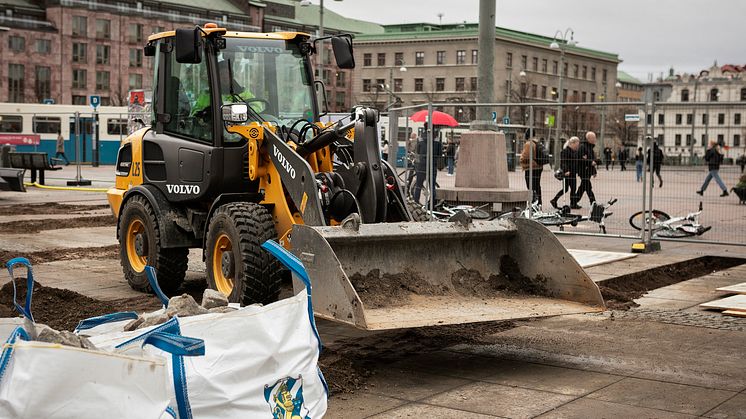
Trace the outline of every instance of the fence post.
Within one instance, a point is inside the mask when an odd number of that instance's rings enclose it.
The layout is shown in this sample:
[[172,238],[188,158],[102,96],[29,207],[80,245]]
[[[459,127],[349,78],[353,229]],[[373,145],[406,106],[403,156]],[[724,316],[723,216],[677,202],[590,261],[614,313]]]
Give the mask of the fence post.
[[434,160],[433,151],[433,105],[431,101],[428,104],[427,133],[426,131],[427,139],[427,143],[426,160],[427,164],[426,171],[426,180],[428,183],[428,189],[430,192],[428,199],[427,209],[433,212],[435,191],[433,167]]
[[397,168],[397,162],[399,145],[398,138],[398,126],[399,110],[390,110],[388,115],[389,117],[388,152],[388,162],[391,166],[394,175],[396,178]]

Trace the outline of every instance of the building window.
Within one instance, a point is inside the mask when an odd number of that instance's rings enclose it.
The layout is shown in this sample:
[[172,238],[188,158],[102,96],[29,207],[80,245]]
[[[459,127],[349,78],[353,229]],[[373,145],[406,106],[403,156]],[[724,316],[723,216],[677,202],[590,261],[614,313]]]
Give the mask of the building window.
[[699,144],[703,147],[707,145],[707,138],[705,134],[702,134],[701,139],[701,144]]
[[107,120],[107,135],[127,135],[127,119],[117,119],[113,118]]
[[139,48],[130,48],[129,53],[129,67],[142,67],[143,55],[143,50]]
[[464,50],[457,50],[456,55],[456,64],[465,64],[466,51]]
[[96,39],[111,39],[111,27],[110,20],[106,19],[96,19]]
[[587,67],[588,66],[584,65],[582,67],[582,79],[587,79]]
[[130,43],[135,43],[139,44],[142,43],[143,37],[143,24],[128,24],[128,34],[127,41]]
[[335,101],[337,109],[340,110],[345,108],[345,92],[343,91],[337,91],[336,94],[336,101]]
[[24,130],[22,129],[23,123],[23,117],[19,115],[0,115],[0,132],[7,133],[20,133]]
[[96,90],[100,91],[104,90],[108,90],[109,88],[110,73],[107,71],[96,71]]
[[507,52],[506,57],[506,67],[508,68],[512,68],[512,60],[513,56],[511,52]]
[[400,65],[398,66],[404,65],[404,56],[403,52],[396,52],[395,55],[394,66]]
[[532,57],[532,70],[534,71],[538,71],[538,57]]
[[740,145],[740,135],[738,134],[734,134],[733,137],[733,146],[735,147],[739,147]]
[[455,78],[455,90],[458,91],[464,91],[465,89],[465,78],[463,77],[459,77]]
[[541,70],[541,72],[546,73],[548,69],[548,60],[546,59],[542,59]]
[[142,75],[140,74],[130,74],[129,77],[129,90],[138,89],[142,89]]
[[557,96],[558,94],[558,89],[556,87],[552,87],[551,89],[551,93],[552,99],[560,100],[559,99]]
[[686,117],[687,125],[691,125],[693,122],[693,115],[691,114],[687,114]]
[[478,64],[478,50],[474,49],[472,50],[471,59],[471,64]]
[[36,116],[32,116],[32,122],[33,132],[39,134],[55,134],[60,132],[61,124],[61,117]]
[[37,99],[40,103],[43,99],[51,98],[51,68],[46,66],[36,66],[35,71],[35,88]]
[[371,79],[363,79],[362,82],[362,88],[363,92],[370,92],[371,90]]
[[607,76],[608,72],[607,69],[603,69],[602,72],[602,82],[607,82]]
[[740,113],[736,113],[735,115],[734,113],[734,125],[740,125],[741,123],[741,115]]
[[531,96],[532,98],[536,98],[538,94],[538,85],[534,84],[532,84],[531,89]]
[[681,146],[681,134],[676,134],[675,137],[675,146]]
[[18,53],[19,52],[23,52],[25,49],[25,38],[20,36],[9,36],[9,49],[14,52]]
[[691,134],[686,134],[686,146],[690,146],[692,141],[692,137]]
[[718,134],[717,136],[717,140],[718,144],[722,145],[726,145],[724,143],[724,134]]
[[526,55],[522,55],[521,58],[521,69],[527,69],[527,57]]
[[439,65],[445,64],[445,51],[437,51],[436,54],[436,64]]
[[363,56],[363,65],[364,67],[368,67],[372,66],[372,54],[370,53],[365,53]]
[[594,102],[595,102],[596,96],[594,92],[591,92],[590,96],[591,100],[589,101]]
[[718,101],[719,96],[719,92],[717,88],[714,88],[710,90],[710,95],[709,100],[712,101]]
[[345,74],[347,74],[341,70],[336,73],[336,78],[335,82],[337,87],[345,87],[346,83],[346,78]]
[[377,64],[380,68],[380,66],[385,66],[386,64],[386,54],[384,53],[378,53],[377,56]]
[[546,99],[547,95],[547,86],[542,86],[541,91],[541,97],[542,99]]
[[393,88],[394,92],[402,92],[403,90],[403,79],[399,78],[395,78],[397,79],[394,79],[394,84]]
[[664,115],[665,114],[662,113],[658,114],[658,125],[664,125]]
[[75,63],[85,63],[87,60],[87,43],[73,43],[72,48],[72,61]]
[[707,113],[706,113],[702,115],[702,124],[707,125],[709,120],[708,115]]
[[557,75],[558,73],[558,61],[553,61],[552,68],[552,74]]
[[423,90],[423,79],[421,78],[415,78],[414,81],[415,82],[414,85],[415,85],[414,90],[417,92],[422,92]]
[[78,89],[85,89],[87,84],[86,82],[87,76],[87,71],[84,69],[73,69],[73,78],[72,87]]
[[581,94],[581,102],[585,103],[587,99],[587,92],[583,91]]
[[477,91],[478,82],[477,81],[477,77],[471,77],[470,80],[470,90],[473,91]]
[[740,91],[740,100],[742,101],[746,101],[746,88],[742,88]]
[[592,81],[596,81],[596,69],[595,67],[591,67],[591,79]]
[[681,102],[688,102],[689,100],[689,90],[687,89],[683,89],[681,92]]
[[36,49],[37,53],[42,54],[49,54],[51,51],[51,40],[47,39],[37,39],[36,42]]
[[377,90],[384,90],[385,84],[386,86],[386,81],[383,79],[376,79],[376,86],[375,86]]
[[110,61],[110,46],[106,45],[96,45],[96,64],[105,65],[109,65]]
[[436,78],[436,91],[444,91],[445,89],[445,78]]
[[76,36],[87,37],[87,17],[83,16],[73,16],[72,23],[72,36]]
[[675,119],[676,126],[677,125],[681,125],[682,123],[682,114],[676,114]]
[[24,91],[24,79],[25,81],[24,72],[25,70],[24,65],[18,64],[9,64],[8,80],[9,92],[8,102],[21,103],[25,102]]
[[725,114],[723,113],[719,113],[718,116],[718,125],[724,125],[725,123]]
[[424,56],[425,56],[424,52],[420,51],[416,52],[415,53],[415,65],[424,65]]
[[653,92],[653,97],[654,101],[659,101],[660,99],[660,91],[657,91],[657,90]]
[[87,99],[85,95],[73,95],[72,98],[72,104],[75,105],[86,105],[86,103]]
[[573,69],[573,76],[574,78],[578,78],[579,76],[579,66],[578,64],[574,64]]

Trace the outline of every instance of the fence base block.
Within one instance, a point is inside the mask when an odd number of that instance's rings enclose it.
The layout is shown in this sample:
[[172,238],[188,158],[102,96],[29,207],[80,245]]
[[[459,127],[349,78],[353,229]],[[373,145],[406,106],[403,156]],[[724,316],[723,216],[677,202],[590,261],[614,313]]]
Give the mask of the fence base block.
[[659,241],[652,241],[648,243],[642,242],[637,242],[633,244],[631,249],[632,253],[650,253],[661,250],[661,246]]

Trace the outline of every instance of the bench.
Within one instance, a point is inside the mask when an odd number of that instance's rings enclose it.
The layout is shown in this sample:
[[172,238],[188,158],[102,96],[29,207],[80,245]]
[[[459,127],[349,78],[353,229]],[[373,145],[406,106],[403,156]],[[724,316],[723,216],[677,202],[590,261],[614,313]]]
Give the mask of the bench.
[[21,169],[27,169],[31,170],[31,179],[32,183],[36,183],[37,171],[39,171],[39,183],[43,185],[45,182],[45,171],[49,170],[54,171],[63,169],[62,167],[51,164],[47,153],[43,152],[9,152],[11,167]]
[[25,170],[21,169],[10,168],[0,167],[0,190],[23,192],[26,192],[25,186],[23,181]]

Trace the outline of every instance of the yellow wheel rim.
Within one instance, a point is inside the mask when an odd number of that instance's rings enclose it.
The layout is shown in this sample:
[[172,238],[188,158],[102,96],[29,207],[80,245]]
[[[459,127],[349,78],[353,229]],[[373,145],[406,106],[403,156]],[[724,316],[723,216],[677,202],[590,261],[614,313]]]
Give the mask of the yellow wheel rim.
[[228,297],[232,293],[234,285],[233,278],[233,263],[230,263],[224,270],[224,263],[228,263],[223,258],[227,258],[232,261],[233,260],[232,249],[232,243],[229,237],[225,234],[221,234],[215,242],[212,255],[212,271],[217,290]]
[[[142,221],[137,219],[131,221],[127,229],[126,238],[126,251],[130,265],[135,272],[143,272],[147,264],[147,256],[138,254],[137,245],[138,236],[140,236],[140,240],[146,240],[145,231],[145,227]],[[141,243],[141,247],[147,244],[145,243]],[[141,251],[140,253],[145,253]]]

